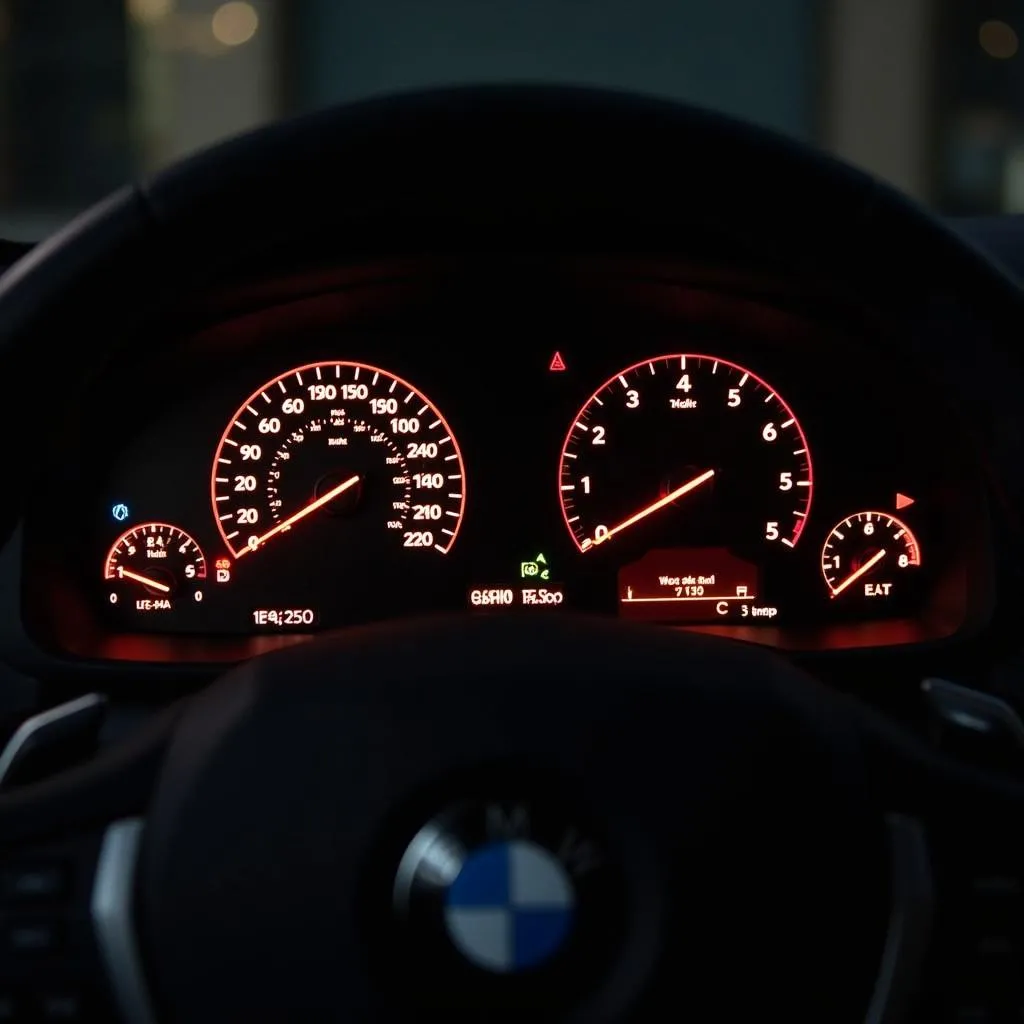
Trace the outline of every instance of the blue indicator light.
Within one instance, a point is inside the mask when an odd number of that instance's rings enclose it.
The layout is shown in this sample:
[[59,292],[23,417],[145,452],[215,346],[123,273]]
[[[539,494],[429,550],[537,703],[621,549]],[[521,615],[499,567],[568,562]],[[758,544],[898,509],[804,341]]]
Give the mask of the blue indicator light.
[[123,503],[117,503],[112,507],[111,512],[114,519],[119,522],[125,521],[129,515],[129,510],[127,505]]

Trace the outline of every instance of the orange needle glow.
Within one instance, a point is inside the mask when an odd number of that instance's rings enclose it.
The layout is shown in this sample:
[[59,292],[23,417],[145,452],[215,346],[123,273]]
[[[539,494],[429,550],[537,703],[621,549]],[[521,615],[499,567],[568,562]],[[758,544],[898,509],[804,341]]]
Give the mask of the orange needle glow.
[[666,495],[635,513],[617,525],[597,535],[593,539],[594,544],[604,543],[617,534],[658,511],[678,498],[692,491],[714,477],[715,469],[711,469],[681,485]]
[[882,549],[877,552],[865,563],[836,587],[832,589],[832,598],[836,597],[868,572],[879,562],[886,556],[886,549]]
[[245,553],[258,549],[268,540],[305,518],[357,484],[360,479],[358,473],[337,485],[272,528],[263,535],[249,541],[248,546],[239,551],[236,558],[241,558]]
[[119,566],[120,577],[130,579],[160,592],[167,593],[171,592],[171,587],[145,576]]

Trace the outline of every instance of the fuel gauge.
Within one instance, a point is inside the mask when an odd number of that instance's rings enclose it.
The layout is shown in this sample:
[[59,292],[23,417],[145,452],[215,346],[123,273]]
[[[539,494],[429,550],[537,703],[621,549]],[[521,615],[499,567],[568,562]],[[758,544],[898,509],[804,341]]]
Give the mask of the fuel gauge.
[[831,530],[824,543],[821,562],[822,572],[832,599],[857,599],[889,605],[921,565],[920,546],[909,526],[896,517],[884,512],[863,511],[846,518]]
[[201,602],[203,598],[203,585],[207,576],[206,560],[197,542],[182,529],[166,523],[148,522],[134,527],[124,532],[113,544],[104,562],[104,576],[110,605],[144,615],[156,615],[172,611],[180,601]]

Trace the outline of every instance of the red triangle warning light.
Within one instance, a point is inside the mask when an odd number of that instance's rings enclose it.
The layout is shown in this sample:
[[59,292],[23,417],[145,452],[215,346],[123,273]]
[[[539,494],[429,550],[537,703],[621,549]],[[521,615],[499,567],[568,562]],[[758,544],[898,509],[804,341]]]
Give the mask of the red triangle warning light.
[[551,360],[549,367],[549,372],[562,372],[566,370],[566,365],[560,353],[556,351]]
[[915,503],[915,499],[912,498],[901,493],[896,493],[895,505],[897,510],[905,508]]

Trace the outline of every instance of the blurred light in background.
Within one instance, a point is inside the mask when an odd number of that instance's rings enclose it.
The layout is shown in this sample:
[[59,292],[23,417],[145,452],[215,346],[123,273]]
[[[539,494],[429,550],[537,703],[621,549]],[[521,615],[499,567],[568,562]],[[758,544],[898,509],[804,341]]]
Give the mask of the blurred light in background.
[[251,40],[257,31],[259,20],[257,12],[250,3],[238,0],[221,4],[214,13],[211,26],[214,38],[225,46],[232,47],[239,46]]
[[134,22],[146,33],[143,48],[167,51],[190,52],[206,57],[215,57],[252,40],[259,25],[259,15],[253,4],[246,2],[229,2],[216,5],[208,0],[182,0],[181,9],[176,9],[172,0],[127,0],[127,12],[130,20]]
[[291,114],[390,91],[459,83],[528,80],[596,85],[680,99],[760,123],[823,148],[884,178],[946,213],[968,214],[1024,210],[1024,69],[1018,27],[1024,32],[1024,0],[562,0],[0,0],[0,237],[39,237],[130,177],[144,175],[215,141]]
[[169,15],[173,8],[173,0],[128,0],[127,7],[129,17],[142,24],[157,22]]
[[1003,60],[1009,59],[1017,54],[1019,47],[1019,42],[1017,34],[1013,28],[1004,21],[996,20],[990,20],[983,23],[979,28],[978,39],[983,50],[992,58]]

